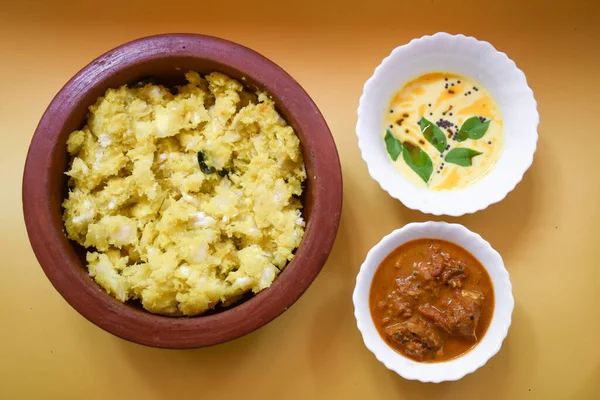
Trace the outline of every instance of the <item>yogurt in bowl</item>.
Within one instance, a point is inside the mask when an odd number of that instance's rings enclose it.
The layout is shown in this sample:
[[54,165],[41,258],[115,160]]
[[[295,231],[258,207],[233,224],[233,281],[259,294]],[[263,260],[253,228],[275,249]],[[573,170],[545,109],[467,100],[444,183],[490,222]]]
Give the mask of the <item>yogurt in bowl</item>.
[[437,215],[457,216],[477,211],[503,199],[517,184],[531,164],[536,148],[539,117],[535,100],[524,75],[506,55],[495,50],[492,45],[467,36],[440,33],[413,40],[409,44],[396,48],[376,69],[374,74],[366,83],[359,104],[357,130],[359,148],[371,175],[388,193],[410,208]]
[[[389,234],[370,250],[359,272],[353,296],[357,324],[367,348],[389,369],[408,379],[426,382],[437,382],[457,380],[481,367],[499,351],[510,327],[514,303],[509,275],[504,266],[501,256],[480,236],[460,225],[441,222],[410,223]],[[445,243],[453,247],[461,248],[461,260],[451,260],[458,254],[452,249],[442,262],[440,268],[436,267],[435,255],[429,260],[412,264],[410,255],[401,255],[392,266],[394,277],[385,282],[381,280],[381,271],[395,251],[423,239]],[[393,312],[382,319],[381,307],[387,304],[373,304],[373,299],[382,302],[376,293],[387,285],[396,287],[388,295],[389,303],[393,303]],[[491,285],[480,285],[480,276],[469,263],[461,264],[467,257],[483,265]],[[414,272],[408,274],[402,270],[407,267],[414,268]],[[406,290],[410,298],[399,296]],[[381,330],[382,320],[387,326]],[[482,325],[476,330],[476,323]],[[470,342],[470,346],[463,345]]]

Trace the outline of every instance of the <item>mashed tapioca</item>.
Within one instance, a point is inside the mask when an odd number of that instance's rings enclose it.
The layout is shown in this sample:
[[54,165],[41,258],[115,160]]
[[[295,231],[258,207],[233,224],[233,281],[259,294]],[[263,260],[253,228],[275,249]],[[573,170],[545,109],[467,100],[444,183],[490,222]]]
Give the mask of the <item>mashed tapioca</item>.
[[306,176],[299,140],[294,131],[280,116],[267,95],[247,92],[239,82],[219,73],[212,73],[204,78],[190,71],[186,76],[188,85],[177,87],[176,95],[162,86],[150,84],[108,90],[90,109],[86,125],[69,136],[67,144],[71,159],[69,171],[69,194],[63,205],[67,237],[86,247],[89,273],[101,287],[120,301],[139,299],[144,308],[154,313],[174,315],[197,315],[219,304],[231,304],[247,291],[258,292],[268,287],[291,259],[304,234],[299,197]]

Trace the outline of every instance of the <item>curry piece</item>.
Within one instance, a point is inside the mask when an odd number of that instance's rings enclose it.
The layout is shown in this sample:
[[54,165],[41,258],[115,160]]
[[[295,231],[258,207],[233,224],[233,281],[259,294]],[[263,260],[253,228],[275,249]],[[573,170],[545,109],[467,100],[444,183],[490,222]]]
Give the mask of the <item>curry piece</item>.
[[423,305],[418,308],[419,312],[450,334],[470,338],[477,340],[476,329],[481,316],[481,310],[484,299],[483,295],[479,292],[463,290],[456,290],[451,297],[443,301],[440,308],[433,306],[429,303]]
[[370,309],[376,327],[383,338],[391,347],[413,360],[429,362],[445,361],[457,357],[471,349],[483,336],[491,320],[494,306],[493,286],[486,270],[473,255],[453,243],[431,239],[419,239],[400,246],[384,259],[374,276],[370,293]]
[[417,316],[413,316],[408,320],[385,328],[385,333],[395,342],[402,346],[406,354],[419,361],[432,358],[434,357],[436,352],[440,350],[442,342],[439,336],[424,319]]

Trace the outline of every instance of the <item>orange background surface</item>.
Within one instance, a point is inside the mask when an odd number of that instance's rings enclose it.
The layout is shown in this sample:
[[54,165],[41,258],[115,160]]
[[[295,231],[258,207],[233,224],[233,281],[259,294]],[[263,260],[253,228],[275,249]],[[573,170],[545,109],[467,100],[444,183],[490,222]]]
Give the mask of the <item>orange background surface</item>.
[[[600,100],[600,2],[579,0],[559,2],[513,0],[497,1],[313,1],[119,1],[4,1],[0,6],[0,126],[1,144],[0,249],[3,257],[0,272],[1,327],[0,332],[0,399],[172,399],[176,398],[305,399],[597,399],[600,392],[600,242],[600,182],[597,163],[600,153],[600,132],[596,126]],[[286,313],[265,327],[238,340],[210,348],[187,351],[158,350],[129,343],[102,331],[75,312],[49,284],[29,247],[21,211],[21,179],[26,150],[37,123],[52,97],[73,74],[101,53],[131,39],[164,32],[197,32],[223,37],[251,47],[279,64],[300,82],[317,103],[328,122],[339,148],[344,177],[344,210],[337,240],[325,269],[301,299]],[[358,151],[355,134],[356,108],[363,85],[380,61],[395,47],[413,38],[438,31],[469,34],[490,42],[510,56],[525,73],[538,101],[541,119],[539,148],[533,165],[517,188],[502,202],[476,214],[458,218],[438,218],[411,211],[382,191],[369,175]],[[387,233],[409,222],[432,220],[456,221],[481,234],[500,252],[511,275],[516,303],[512,327],[500,353],[478,371],[457,382],[436,385],[404,380],[381,365],[364,346],[354,321],[351,297],[356,275],[367,251]]]

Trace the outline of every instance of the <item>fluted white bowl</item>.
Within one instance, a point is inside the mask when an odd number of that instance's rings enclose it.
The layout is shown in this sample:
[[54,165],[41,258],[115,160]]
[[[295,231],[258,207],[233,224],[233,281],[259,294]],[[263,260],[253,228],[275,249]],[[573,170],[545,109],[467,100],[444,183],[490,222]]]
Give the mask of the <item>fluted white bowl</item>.
[[[510,278],[499,253],[492,248],[490,244],[479,235],[458,224],[450,224],[443,222],[410,223],[386,236],[370,250],[360,269],[353,295],[353,300],[357,325],[366,346],[380,362],[406,379],[436,383],[457,380],[480,368],[499,351],[510,327],[514,303]],[[397,352],[387,344],[377,331],[369,309],[369,293],[374,274],[382,260],[396,248],[409,241],[421,238],[441,239],[452,242],[466,249],[478,259],[486,269],[491,279],[494,290],[495,303],[492,320],[485,334],[474,348],[457,358],[445,362],[433,363],[420,363],[406,357]]]
[[[532,164],[538,138],[537,128],[539,123],[537,104],[524,74],[506,54],[498,51],[489,43],[462,35],[452,35],[445,33],[438,33],[432,36],[425,36],[397,48],[376,68],[374,74],[365,84],[359,104],[356,130],[360,151],[371,175],[385,191],[409,208],[432,214],[458,216],[487,208],[491,204],[501,201],[521,180],[524,174]],[[421,74],[436,71],[449,71],[459,73],[476,79],[489,90],[499,106],[503,116],[505,131],[505,140],[503,152],[494,168],[478,182],[463,189],[438,191],[416,186],[394,168],[387,155],[382,135],[384,127],[384,115],[392,95],[407,81]]]

